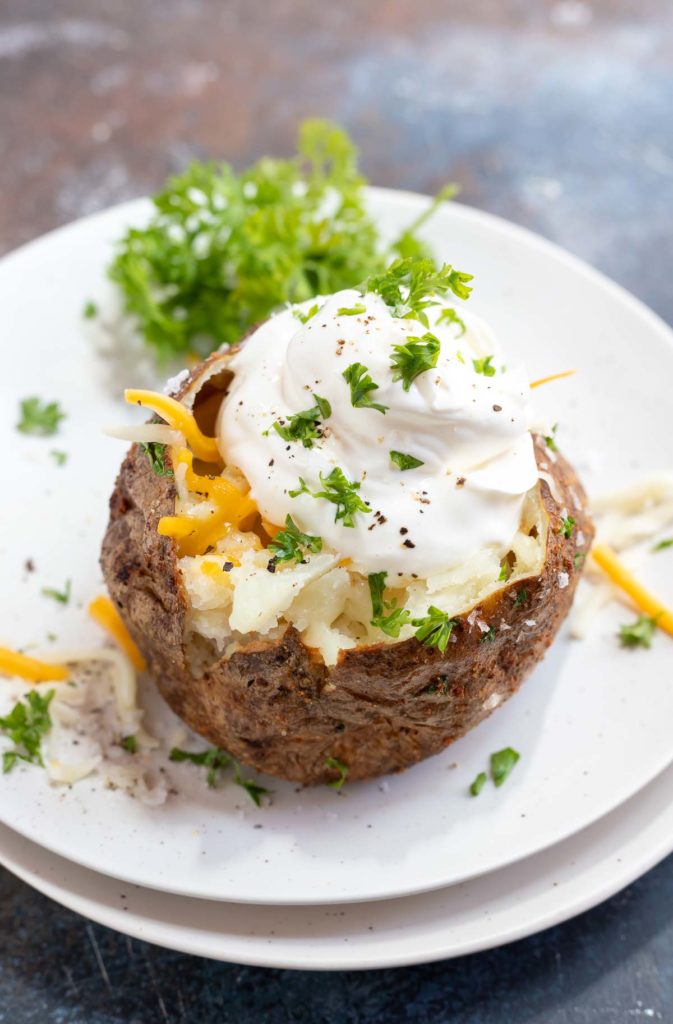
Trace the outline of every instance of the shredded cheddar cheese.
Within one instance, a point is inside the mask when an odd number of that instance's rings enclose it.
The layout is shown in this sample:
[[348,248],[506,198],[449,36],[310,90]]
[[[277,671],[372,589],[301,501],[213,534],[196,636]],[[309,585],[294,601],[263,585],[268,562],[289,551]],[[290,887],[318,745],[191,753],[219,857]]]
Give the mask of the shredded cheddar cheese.
[[0,648],[0,673],[9,676],[17,676],[30,682],[37,683],[52,681],[61,681],[69,678],[70,670],[66,665],[46,662],[32,658],[7,648]]
[[639,609],[654,619],[657,626],[673,636],[673,612],[669,609],[643,586],[624,565],[613,550],[605,544],[599,544],[592,549],[592,557],[614,584],[630,596]]
[[195,455],[200,459],[206,462],[219,462],[221,458],[217,444],[216,439],[203,434],[193,415],[183,404],[168,396],[153,391],[136,389],[126,389],[125,394],[125,400],[131,404],[139,404],[150,409],[165,420],[169,426],[183,434]]
[[550,382],[569,377],[575,374],[576,370],[572,369],[536,380],[530,383],[530,388],[533,389]]
[[89,605],[88,610],[93,619],[112,636],[119,646],[127,655],[137,671],[141,672],[146,669],[145,660],[129,634],[117,610],[110,599],[103,595],[99,595]]

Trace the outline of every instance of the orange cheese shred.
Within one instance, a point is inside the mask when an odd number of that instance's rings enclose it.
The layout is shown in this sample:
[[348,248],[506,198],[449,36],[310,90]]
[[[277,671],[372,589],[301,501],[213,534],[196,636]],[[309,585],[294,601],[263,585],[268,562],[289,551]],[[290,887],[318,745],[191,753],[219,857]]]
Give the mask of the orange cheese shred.
[[220,462],[221,458],[217,444],[216,439],[203,434],[193,415],[184,405],[173,398],[153,391],[137,389],[126,389],[125,394],[126,401],[131,404],[138,404],[151,410],[161,417],[174,429],[182,433],[196,456],[206,462]]
[[569,377],[575,374],[576,370],[573,369],[538,379],[530,383],[530,388],[533,389],[538,387],[544,384]]
[[644,587],[624,565],[613,550],[606,545],[597,545],[592,550],[592,557],[614,584],[625,592],[631,598],[638,608],[655,620],[657,626],[673,636],[673,611],[669,610],[662,602]]
[[111,635],[121,649],[125,652],[137,671],[141,672],[146,670],[146,662],[127,630],[116,608],[110,599],[103,595],[98,595],[88,606],[89,613],[96,622]]
[[0,647],[0,674],[19,677],[33,683],[39,683],[51,681],[59,681],[67,679],[71,674],[69,669],[66,665],[46,662],[32,658],[11,649]]

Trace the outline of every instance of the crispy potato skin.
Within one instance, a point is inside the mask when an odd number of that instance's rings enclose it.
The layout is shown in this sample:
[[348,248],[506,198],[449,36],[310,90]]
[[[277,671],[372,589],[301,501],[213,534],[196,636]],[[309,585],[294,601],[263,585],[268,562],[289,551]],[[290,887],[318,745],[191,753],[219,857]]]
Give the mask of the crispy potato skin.
[[[554,479],[557,502],[545,480],[540,481],[542,499],[549,521],[545,562],[541,575],[504,587],[478,607],[480,619],[493,627],[493,639],[487,639],[477,623],[462,615],[444,655],[414,639],[347,650],[338,665],[328,667],[305,646],[292,626],[279,641],[258,640],[224,660],[205,642],[206,657],[198,676],[187,665],[183,640],[186,606],[173,541],[157,534],[158,519],[174,512],[175,490],[171,477],[156,477],[138,446],[132,446],[122,466],[110,504],[110,520],[102,546],[101,565],[111,596],[130,632],[146,658],[151,675],[171,708],[198,734],[256,769],[305,784],[326,783],[338,773],[325,768],[326,759],[334,756],[349,767],[349,782],[399,771],[438,752],[481,722],[497,705],[513,694],[552,642],[569,609],[581,570],[574,563],[575,552],[587,552],[594,534],[585,494],[571,466],[558,452],[553,463],[542,438],[535,437],[537,464]],[[569,539],[559,530],[564,510],[578,522]],[[183,386],[178,397],[187,396],[199,374],[198,369]],[[559,573],[567,573],[568,586],[559,587]]]

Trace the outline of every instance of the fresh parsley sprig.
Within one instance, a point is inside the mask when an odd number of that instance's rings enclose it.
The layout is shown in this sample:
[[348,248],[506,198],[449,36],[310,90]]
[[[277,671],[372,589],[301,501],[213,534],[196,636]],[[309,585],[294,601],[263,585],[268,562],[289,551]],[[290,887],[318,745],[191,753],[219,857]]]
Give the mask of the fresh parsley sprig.
[[324,489],[314,492],[310,490],[304,479],[300,477],[299,487],[288,492],[290,497],[296,497],[302,494],[308,494],[314,498],[327,500],[336,506],[335,517],[335,522],[341,521],[345,527],[353,528],[355,516],[359,513],[370,514],[372,510],[359,495],[360,483],[348,480],[340,467],[334,467],[328,475],[320,474],[320,481]]
[[449,618],[448,614],[435,606],[429,606],[426,617],[412,619],[411,623],[416,629],[415,637],[426,646],[437,647],[440,652],[444,653],[449,642],[454,627],[458,625],[458,620]]
[[332,411],[329,401],[316,394],[313,394],[315,405],[308,409],[292,415],[284,422],[279,420],[273,423],[273,429],[283,439],[288,442],[301,441],[304,448],[312,448],[315,440],[320,439],[323,435],[322,423],[331,416]]
[[368,368],[359,362],[351,363],[341,375],[349,385],[352,406],[358,408],[371,408],[385,414],[389,407],[371,400],[370,393],[379,389],[379,385],[374,382],[368,372]]
[[141,442],[139,445],[140,449],[146,454],[151,467],[154,474],[160,477],[167,477],[175,475],[170,467],[166,466],[165,460],[166,454],[166,445],[158,442],[149,442],[145,443]]
[[43,765],[41,750],[41,740],[51,727],[49,706],[56,692],[52,689],[43,695],[36,690],[29,691],[24,698],[17,703],[8,715],[0,718],[0,730],[7,733],[14,745],[13,749],[3,753],[3,773],[10,773],[18,762],[22,761],[33,764]]
[[372,614],[371,625],[393,638],[398,638],[402,627],[410,623],[411,615],[407,609],[399,608],[396,601],[388,602],[384,601],[385,582],[387,574],[385,570],[379,573],[369,574],[368,581],[372,606]]
[[51,436],[58,431],[59,424],[66,416],[56,401],[46,402],[35,396],[31,396],[21,401],[20,406],[20,418],[17,424],[17,428],[21,433],[40,436]]
[[234,783],[242,787],[257,806],[261,806],[261,796],[268,795],[270,791],[252,780],[243,778],[240,763],[219,747],[212,747],[199,752],[189,752],[175,747],[170,751],[169,758],[172,762],[188,762],[194,765],[206,767],[208,771],[206,776],[207,784],[210,788],[215,788],[220,780],[221,773],[233,766],[234,772],[233,779]]
[[294,561],[302,561],[306,550],[316,554],[322,550],[322,538],[301,532],[288,513],[285,522],[285,528],[276,535],[272,543],[268,545],[268,549],[272,554],[276,562]]
[[394,317],[419,320],[426,328],[429,324],[426,309],[439,303],[442,297],[450,291],[461,299],[467,299],[472,289],[468,284],[474,276],[457,270],[447,263],[438,269],[432,258],[409,256],[394,261],[384,272],[370,275],[360,287],[361,294],[374,293],[380,295]]
[[404,391],[409,391],[412,383],[419,375],[436,366],[441,346],[439,339],[430,332],[426,332],[422,337],[409,336],[408,342],[394,346],[390,362],[393,372],[393,382],[401,380]]

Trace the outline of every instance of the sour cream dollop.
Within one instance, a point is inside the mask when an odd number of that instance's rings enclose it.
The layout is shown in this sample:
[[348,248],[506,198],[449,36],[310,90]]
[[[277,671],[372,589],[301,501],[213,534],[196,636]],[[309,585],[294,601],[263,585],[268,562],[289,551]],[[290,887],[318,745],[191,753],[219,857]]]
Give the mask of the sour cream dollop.
[[[529,384],[521,368],[504,367],[499,345],[484,322],[461,307],[458,312],[465,325],[440,319],[442,310],[456,305],[447,301],[428,309],[429,328],[414,320],[395,319],[379,295],[344,290],[320,302],[320,310],[303,325],[292,310],[280,312],[257,329],[230,362],[234,377],[218,419],[218,440],[224,459],[244,472],[262,516],[281,526],[289,513],[302,531],[322,538],[324,547],[352,560],[353,568],[365,574],[385,570],[391,577],[422,578],[455,567],[486,547],[505,554],[519,526],[524,496],[539,480],[530,428]],[[323,491],[323,479],[338,466],[349,480],[360,484],[359,494],[372,511],[355,513],[353,528],[335,520],[336,505],[305,493],[290,497],[302,477],[311,491]],[[418,375],[407,392],[394,376],[391,360],[395,347],[429,330],[442,342],[436,366]],[[332,412],[323,425],[323,435],[308,448],[299,441],[285,441],[271,426],[315,405],[314,394],[329,401]],[[354,407],[343,372],[353,363],[361,363],[378,387],[369,398],[387,407],[385,414],[372,408]],[[391,450],[412,456],[424,464],[404,471],[391,460]],[[476,371],[474,361],[491,355],[492,377]],[[360,305],[366,310],[353,316],[338,311]],[[314,303],[299,307],[305,314]]]

